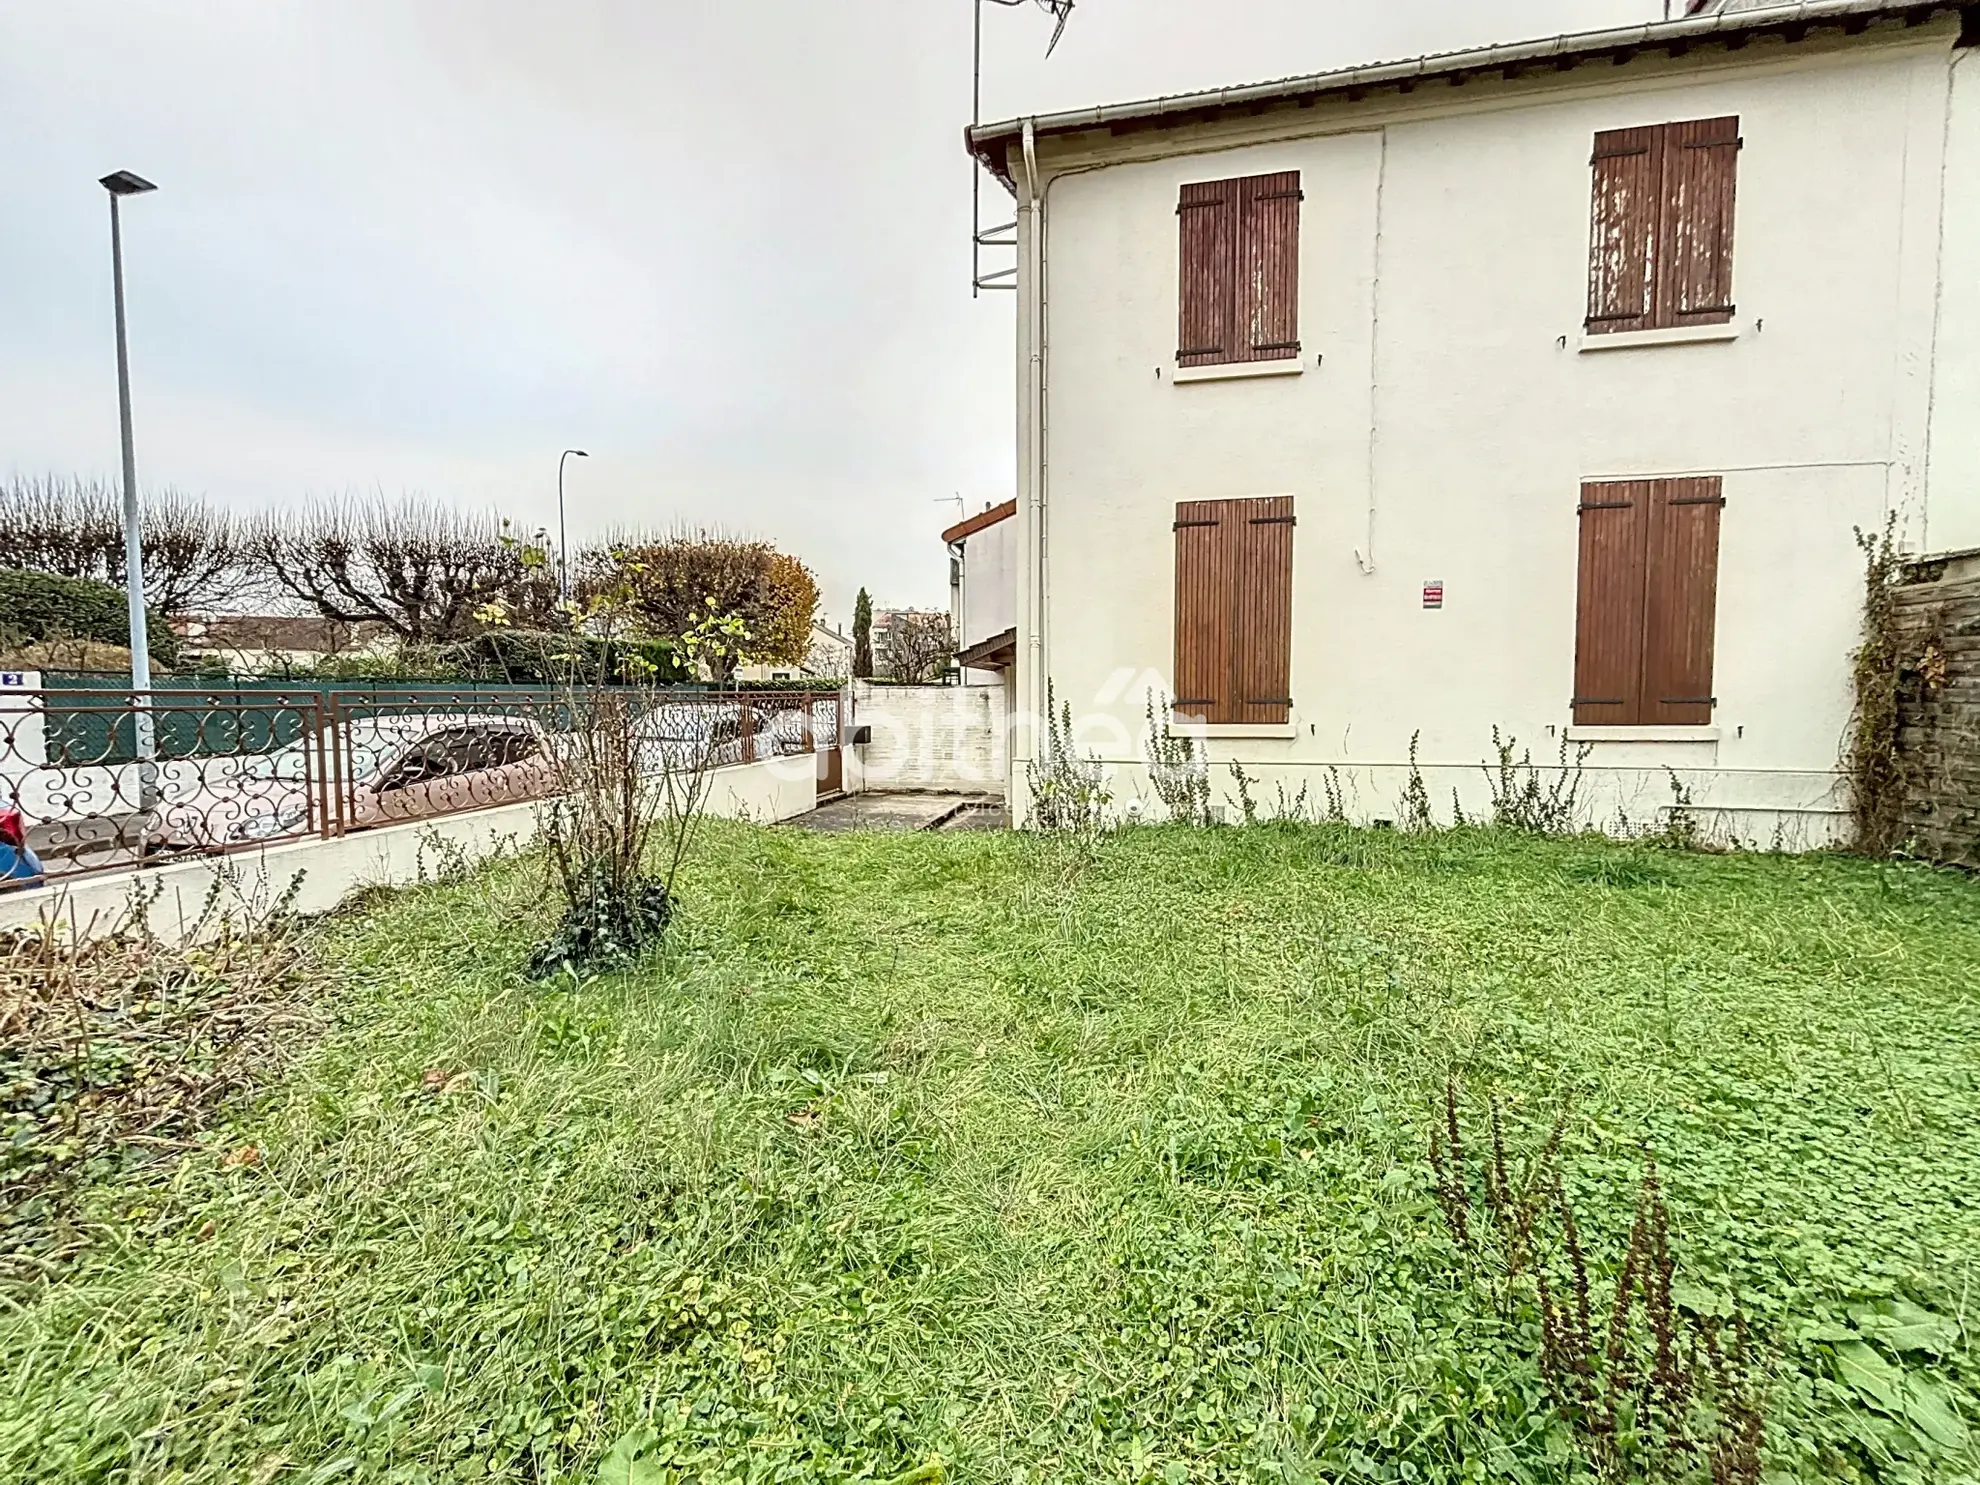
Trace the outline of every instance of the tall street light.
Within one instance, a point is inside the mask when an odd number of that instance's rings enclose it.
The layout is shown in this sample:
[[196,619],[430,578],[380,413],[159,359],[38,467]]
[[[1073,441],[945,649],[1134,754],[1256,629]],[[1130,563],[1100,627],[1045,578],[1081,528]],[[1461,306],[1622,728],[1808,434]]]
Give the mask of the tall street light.
[[567,603],[571,597],[568,576],[568,552],[566,531],[564,487],[564,475],[565,463],[569,457],[589,457],[585,450],[567,449],[560,455],[558,479],[559,537],[559,581],[560,599]]
[[156,190],[154,184],[128,171],[118,171],[99,180],[109,194],[115,307],[115,322],[121,428],[126,584],[132,684],[135,739],[140,766],[142,807],[151,808],[156,787],[154,731],[143,696],[151,687],[140,521],[136,480],[120,220],[120,199]]

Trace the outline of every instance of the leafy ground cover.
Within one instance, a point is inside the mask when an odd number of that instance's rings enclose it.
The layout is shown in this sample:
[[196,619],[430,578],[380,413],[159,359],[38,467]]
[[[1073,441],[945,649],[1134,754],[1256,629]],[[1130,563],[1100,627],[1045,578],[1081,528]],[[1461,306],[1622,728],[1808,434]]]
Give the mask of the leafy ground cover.
[[546,924],[540,863],[404,895],[336,926],[319,954],[329,1031],[275,1086],[170,1172],[110,1177],[87,1197],[94,1241],[62,1275],[13,1289],[0,1313],[0,1479],[87,1481],[886,1481],[940,1460],[954,1481],[1572,1480],[1587,1468],[1543,1393],[1532,1317],[1496,1307],[1446,1229],[1428,1149],[1454,1076],[1473,1130],[1496,1097],[1513,1151],[1530,1156],[1565,1112],[1559,1162],[1595,1272],[1612,1273],[1630,1228],[1646,1143],[1661,1168],[1683,1304],[1742,1310],[1771,1348],[1765,1467],[1777,1480],[1972,1480],[1980,1265],[1980,885],[1920,869],[1832,858],[1716,857],[1468,832],[1408,837],[1318,827],[1131,831],[1089,847],[1011,835],[829,837],[737,826],[713,830],[661,958],[585,987],[527,984],[521,961]]

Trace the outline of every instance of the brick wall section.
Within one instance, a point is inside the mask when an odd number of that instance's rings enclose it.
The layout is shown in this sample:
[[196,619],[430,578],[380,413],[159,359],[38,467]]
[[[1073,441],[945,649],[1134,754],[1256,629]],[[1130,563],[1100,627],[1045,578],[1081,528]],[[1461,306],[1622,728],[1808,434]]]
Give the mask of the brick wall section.
[[1905,671],[1900,704],[1900,750],[1909,777],[1902,829],[1917,852],[1943,862],[1980,868],[1980,553],[1967,553],[1913,563],[1899,592],[1897,612]]
[[1002,684],[966,686],[894,686],[855,681],[852,725],[872,727],[872,739],[862,750],[866,789],[878,791],[897,790],[1004,794],[1007,776],[1005,691]]

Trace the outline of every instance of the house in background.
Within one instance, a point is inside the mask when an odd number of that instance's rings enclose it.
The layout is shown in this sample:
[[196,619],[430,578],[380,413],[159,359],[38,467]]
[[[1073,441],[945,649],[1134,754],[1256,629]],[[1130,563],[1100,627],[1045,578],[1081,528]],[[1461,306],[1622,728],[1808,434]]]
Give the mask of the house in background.
[[954,525],[941,534],[951,556],[951,617],[957,645],[956,662],[963,668],[965,684],[984,684],[1008,680],[1016,661],[1016,501],[1010,501],[987,509]]
[[176,621],[182,663],[219,662],[235,673],[278,675],[315,666],[329,659],[390,654],[396,641],[388,626],[374,621],[344,623],[315,616],[210,614],[190,616]]
[[849,677],[852,670],[853,642],[850,636],[837,629],[825,617],[815,617],[811,627],[810,647],[802,664],[758,664],[738,668],[738,679],[755,682],[784,681],[808,681]]
[[[1438,813],[1481,810],[1495,725],[1547,760],[1586,747],[1585,804],[1597,818],[1654,818],[1676,780],[1740,837],[1814,845],[1845,830],[1849,800],[1837,759],[1850,715],[1864,571],[1855,533],[1895,526],[1910,551],[1980,547],[1980,4],[1813,0],[1796,6],[1714,9],[1679,20],[976,127],[969,147],[1019,201],[1019,385],[1013,648],[1017,714],[1042,712],[1048,683],[1086,719],[1080,737],[1111,766],[1117,800],[1150,797],[1141,741],[1146,690],[1166,689],[1213,759],[1294,791],[1340,777],[1360,817],[1394,817],[1414,748]],[[1021,725],[1012,750],[1011,796],[1021,817],[1038,732]]]

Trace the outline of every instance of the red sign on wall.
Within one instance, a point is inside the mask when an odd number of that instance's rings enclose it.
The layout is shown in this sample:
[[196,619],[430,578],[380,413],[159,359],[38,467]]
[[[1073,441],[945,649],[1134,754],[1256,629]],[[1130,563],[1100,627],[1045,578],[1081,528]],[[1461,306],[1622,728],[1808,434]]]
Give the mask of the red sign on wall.
[[1423,608],[1428,609],[1442,609],[1444,599],[1444,584],[1439,580],[1424,583],[1423,590]]

